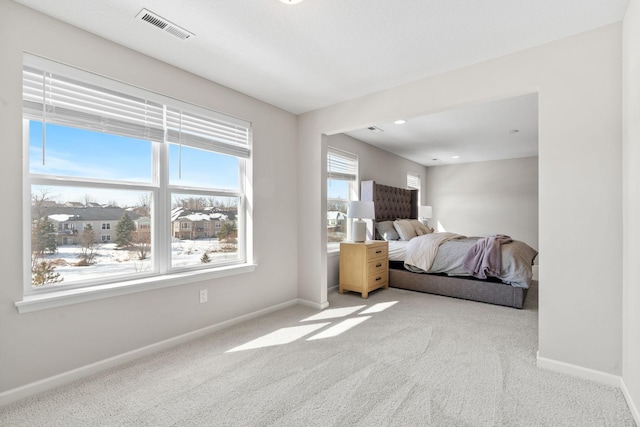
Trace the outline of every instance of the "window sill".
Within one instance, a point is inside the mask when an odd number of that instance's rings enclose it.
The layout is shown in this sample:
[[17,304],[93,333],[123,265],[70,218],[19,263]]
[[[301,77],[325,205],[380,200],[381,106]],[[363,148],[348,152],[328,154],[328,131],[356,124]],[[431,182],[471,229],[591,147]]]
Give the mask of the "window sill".
[[245,273],[254,272],[256,264],[242,264],[219,268],[207,272],[195,271],[152,277],[114,284],[44,293],[36,295],[25,296],[22,300],[14,303],[20,314],[91,301],[134,293],[174,286]]

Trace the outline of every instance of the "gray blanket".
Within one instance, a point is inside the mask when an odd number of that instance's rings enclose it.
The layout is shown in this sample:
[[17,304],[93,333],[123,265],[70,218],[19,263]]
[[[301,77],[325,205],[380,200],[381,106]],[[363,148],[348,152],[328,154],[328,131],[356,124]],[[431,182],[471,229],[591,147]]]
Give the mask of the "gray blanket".
[[511,237],[503,235],[495,235],[479,239],[467,252],[463,258],[463,265],[469,274],[477,278],[486,279],[488,275],[495,277],[500,274],[501,268],[501,245],[512,242]]

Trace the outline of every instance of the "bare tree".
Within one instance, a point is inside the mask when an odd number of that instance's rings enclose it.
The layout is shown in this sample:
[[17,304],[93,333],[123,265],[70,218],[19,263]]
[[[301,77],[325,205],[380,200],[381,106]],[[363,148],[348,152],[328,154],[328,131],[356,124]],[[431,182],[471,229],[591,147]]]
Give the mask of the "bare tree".
[[84,195],[82,199],[82,202],[84,206],[89,206],[90,204],[95,202],[95,198],[91,195],[87,193],[87,194]]
[[39,192],[31,194],[32,204],[31,251],[31,263],[32,285],[37,286],[53,283],[57,283],[63,281],[59,274],[54,271],[56,267],[53,262],[44,259],[46,253],[55,253],[57,249],[56,234],[55,226],[47,217],[45,211],[46,206],[52,201],[49,188],[39,187]]
[[204,209],[207,205],[207,200],[203,197],[196,197],[192,196],[186,197],[180,197],[176,196],[174,200],[174,206],[194,211],[200,211]]
[[85,265],[89,265],[94,263],[95,258],[98,247],[96,243],[96,239],[95,232],[91,224],[87,224],[85,228],[82,233],[80,241],[81,245],[81,253],[79,256],[82,260]]
[[151,195],[148,193],[141,193],[138,198],[138,205],[136,211],[139,215],[149,217],[151,210]]
[[131,235],[130,246],[136,254],[139,260],[145,260],[148,256],[151,250],[151,245],[150,232],[143,230],[136,230]]

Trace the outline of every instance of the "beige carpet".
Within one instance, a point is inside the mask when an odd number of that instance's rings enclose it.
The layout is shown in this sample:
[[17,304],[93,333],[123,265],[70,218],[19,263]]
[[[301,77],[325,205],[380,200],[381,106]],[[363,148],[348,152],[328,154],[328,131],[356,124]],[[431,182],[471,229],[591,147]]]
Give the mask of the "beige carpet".
[[356,294],[330,294],[330,308],[317,317],[318,311],[298,305],[219,332],[187,344],[0,409],[1,426],[581,426],[635,426],[621,390],[536,368],[537,332],[537,288],[532,289],[523,310],[507,308],[394,289],[376,291],[365,301]]

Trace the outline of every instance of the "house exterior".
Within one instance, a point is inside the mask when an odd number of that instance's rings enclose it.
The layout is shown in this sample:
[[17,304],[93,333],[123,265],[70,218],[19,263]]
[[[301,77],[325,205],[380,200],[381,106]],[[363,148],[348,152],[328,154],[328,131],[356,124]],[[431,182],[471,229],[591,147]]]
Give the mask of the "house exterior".
[[[61,245],[75,245],[81,243],[82,232],[90,226],[94,230],[96,243],[105,243],[116,242],[116,226],[126,212],[136,226],[136,232],[151,235],[151,221],[149,217],[140,215],[134,211],[113,206],[85,205],[74,203],[67,203],[63,206],[51,205],[40,207],[40,213],[33,207],[32,217],[34,220],[45,215],[54,225],[56,232],[56,244]],[[172,209],[172,236],[179,239],[215,238],[225,222],[234,221],[229,218],[230,214],[219,212],[212,208],[196,211],[181,208]]]
[[172,233],[173,238],[193,240],[196,239],[217,237],[223,223],[230,221],[228,215],[218,212],[211,208],[200,211],[196,211],[182,208],[174,208],[171,213]]
[[80,243],[82,232],[90,226],[94,231],[96,243],[107,243],[114,242],[116,238],[116,225],[126,212],[136,225],[137,229],[150,231],[150,220],[135,213],[122,208],[110,206],[106,207],[67,203],[63,206],[46,206],[41,208],[39,215],[34,207],[32,214],[32,220],[45,216],[52,221],[56,230],[56,244],[61,245],[74,245]]

